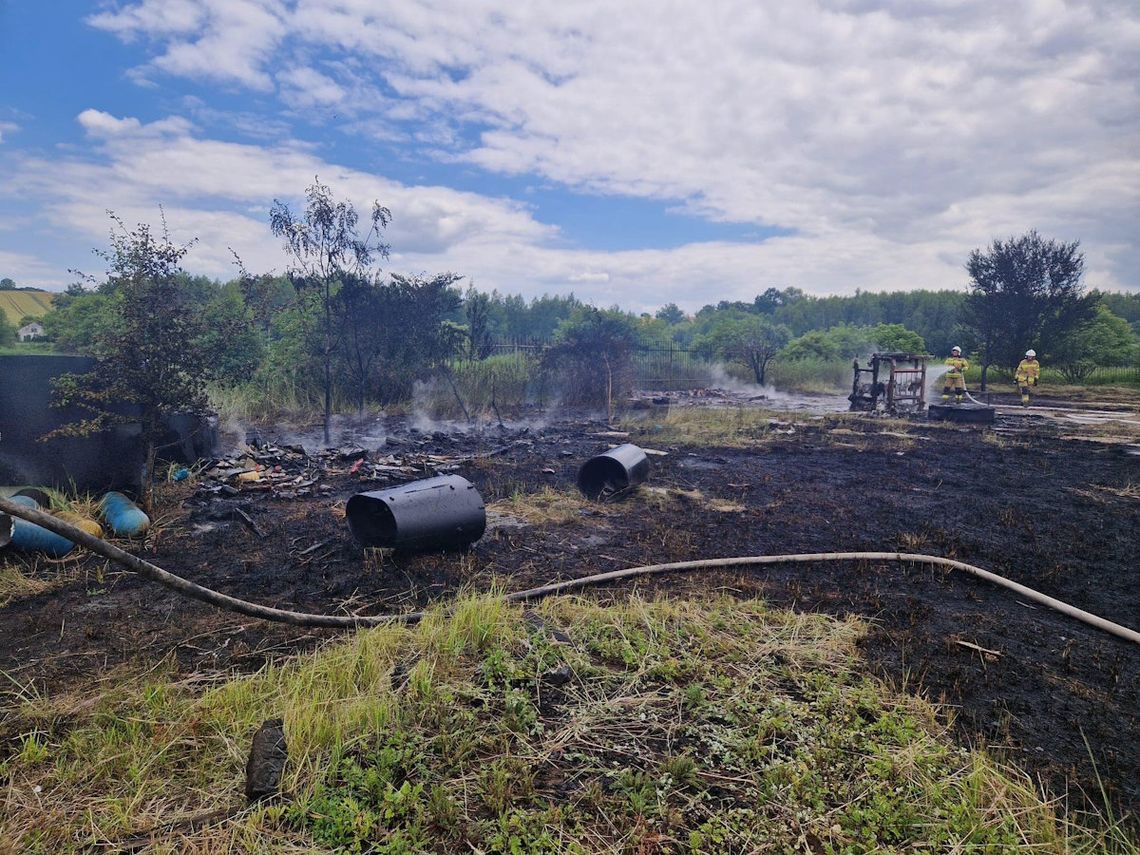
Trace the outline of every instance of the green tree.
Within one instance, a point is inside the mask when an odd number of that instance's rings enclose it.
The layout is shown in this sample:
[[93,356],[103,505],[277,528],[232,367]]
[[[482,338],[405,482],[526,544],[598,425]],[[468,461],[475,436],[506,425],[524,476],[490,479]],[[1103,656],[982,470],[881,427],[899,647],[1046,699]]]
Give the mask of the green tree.
[[764,386],[768,364],[789,341],[792,335],[786,326],[775,324],[766,316],[743,313],[720,312],[707,331],[694,340],[694,349],[722,359],[739,363],[752,371],[757,384]]
[[971,281],[965,308],[966,320],[976,334],[981,352],[982,371],[981,388],[985,390],[988,367],[995,364],[1013,369],[1027,348],[1041,345],[1046,330],[1053,341],[1061,340],[1092,316],[1096,299],[1085,295],[1081,283],[1084,267],[1083,255],[1079,250],[1079,241],[1064,243],[1045,238],[1032,229],[1023,236],[994,241],[987,251],[973,250],[966,265]]
[[390,400],[405,397],[412,392],[413,381],[447,367],[447,361],[461,352],[466,335],[462,327],[447,320],[462,303],[462,296],[454,286],[462,277],[450,272],[428,276],[409,276],[392,273],[389,282],[380,287],[380,310],[389,320],[379,363],[380,370],[376,383],[383,399]]
[[772,315],[783,307],[792,305],[805,299],[805,294],[801,289],[790,287],[781,290],[774,287],[770,287],[754,298],[753,311],[761,314]]
[[0,311],[0,347],[4,347],[12,345],[16,339],[16,328],[8,322],[4,313]]
[[371,227],[362,239],[358,233],[358,214],[350,203],[334,201],[330,188],[317,179],[306,189],[306,206],[303,213],[296,214],[283,202],[275,200],[270,213],[271,232],[283,240],[286,251],[292,256],[293,265],[289,272],[291,281],[299,291],[312,291],[318,295],[322,326],[321,356],[323,369],[324,415],[324,441],[331,444],[331,422],[333,379],[332,364],[340,339],[340,331],[335,323],[337,294],[346,275],[364,276],[377,256],[387,259],[390,247],[381,241],[380,234],[390,223],[392,213],[378,202],[373,203],[370,220]]
[[633,376],[631,354],[638,338],[634,319],[617,310],[602,310],[589,306],[581,306],[557,328],[553,346],[544,353],[544,365],[562,373],[564,396],[567,402],[606,406],[608,419],[613,420],[614,400],[631,389]]
[[903,352],[921,354],[925,352],[925,344],[921,335],[907,328],[902,324],[879,323],[869,330],[869,336],[881,351]]
[[238,281],[238,287],[251,318],[266,336],[270,334],[274,316],[292,304],[296,297],[296,291],[288,277],[269,274],[251,275],[246,272],[239,259],[238,263],[241,274]]
[[656,310],[655,317],[670,325],[675,325],[686,321],[686,314],[676,304],[672,302]]
[[15,281],[7,277],[0,279],[0,290],[15,290],[17,286]]
[[223,385],[234,386],[247,381],[256,373],[265,357],[265,339],[255,324],[252,313],[245,303],[239,291],[227,288],[214,288],[212,295],[200,311],[202,319],[201,345],[210,355],[213,362],[211,377]]
[[140,421],[145,457],[142,487],[143,505],[150,508],[157,443],[165,419],[169,414],[205,409],[205,384],[213,375],[213,360],[203,341],[204,322],[188,297],[180,264],[192,245],[175,246],[164,226],[161,234],[156,236],[148,225],[140,224],[132,232],[112,213],[111,249],[96,253],[108,263],[107,279],[100,287],[100,295],[107,299],[105,321],[96,327],[90,351],[98,358],[93,371],[82,375],[64,375],[56,381],[57,396],[61,405],[75,404],[88,412],[88,417],[48,435],[85,435],[125,421]]
[[1098,305],[1092,318],[1082,324],[1051,346],[1044,356],[1045,360],[1054,364],[1070,384],[1084,381],[1097,366],[1120,366],[1133,364],[1138,353],[1137,337],[1125,319],[1115,316],[1105,305]]
[[1101,303],[1110,310],[1113,314],[1126,320],[1136,334],[1140,336],[1140,293],[1103,292],[1094,289],[1091,293],[1098,296]]
[[54,299],[52,311],[43,317],[45,335],[54,341],[57,349],[65,352],[89,354],[94,350],[97,339],[112,320],[110,295],[96,290],[88,290],[74,283],[68,290]]
[[850,360],[855,357],[867,355],[878,346],[870,328],[841,324],[826,330],[816,330],[805,333],[790,342],[781,357],[788,360],[817,359],[823,361]]
[[472,360],[481,360],[490,355],[493,342],[491,327],[491,317],[492,297],[485,293],[476,291],[473,284],[468,287],[464,300],[464,312],[467,322],[468,344],[468,358]]

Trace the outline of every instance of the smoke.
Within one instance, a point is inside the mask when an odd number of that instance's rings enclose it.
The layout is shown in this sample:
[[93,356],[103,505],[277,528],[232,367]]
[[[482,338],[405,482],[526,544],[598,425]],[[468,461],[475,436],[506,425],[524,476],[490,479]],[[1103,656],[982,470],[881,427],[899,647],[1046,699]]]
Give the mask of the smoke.
[[[461,404],[456,392],[445,378],[434,377],[427,380],[417,381],[413,384],[411,426],[422,433],[442,433],[467,435],[499,430],[500,419],[489,405],[463,399]],[[503,411],[507,405],[499,405],[503,428],[513,431],[529,430],[538,431],[547,427],[556,412],[558,405],[556,401],[545,404],[540,414],[523,418],[507,416]],[[465,407],[470,419],[462,415]],[[458,395],[464,395],[461,388]]]
[[323,423],[299,425],[280,422],[266,429],[250,428],[241,437],[240,442],[254,442],[260,439],[283,445],[299,446],[311,455],[327,448],[357,448],[374,449],[384,445],[389,434],[386,427],[385,416],[381,415],[370,414],[360,415],[334,414],[330,419],[329,442],[325,443]]
[[728,373],[726,366],[722,363],[715,363],[710,366],[709,377],[710,383],[713,387],[749,396],[775,394],[776,390],[772,387],[767,385],[763,386],[753,383],[742,381]]
[[926,383],[926,398],[927,402],[936,401],[936,395],[940,393],[941,384],[939,382],[945,373],[949,370],[949,366],[943,363],[938,363],[928,362],[927,366]]

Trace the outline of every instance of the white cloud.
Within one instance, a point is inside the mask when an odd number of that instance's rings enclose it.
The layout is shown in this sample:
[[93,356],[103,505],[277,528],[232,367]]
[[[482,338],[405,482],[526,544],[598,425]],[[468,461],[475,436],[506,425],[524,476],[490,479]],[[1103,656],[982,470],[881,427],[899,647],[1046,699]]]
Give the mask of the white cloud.
[[573,283],[606,283],[610,281],[610,277],[609,273],[602,271],[587,271],[585,272],[571,274],[567,280]]
[[[931,216],[937,227],[932,234],[901,242],[865,229],[831,228],[771,239],[758,244],[704,242],[671,249],[604,252],[568,248],[555,228],[536,222],[524,204],[436,186],[410,186],[323,160],[309,147],[293,144],[251,145],[200,138],[187,121],[174,116],[149,123],[88,109],[78,117],[92,140],[87,153],[60,160],[22,156],[12,165],[11,199],[42,204],[39,226],[55,248],[70,235],[68,266],[90,266],[90,246],[105,245],[109,225],[105,209],[111,208],[128,223],[157,221],[160,204],[176,240],[201,239],[187,260],[191,270],[227,279],[235,274],[228,247],[238,250],[250,270],[284,270],[287,261],[268,229],[267,210],[275,197],[300,207],[303,190],[316,175],[364,213],[376,199],[392,209],[395,221],[386,235],[394,250],[387,269],[416,273],[451,270],[474,279],[483,288],[529,295],[572,292],[594,303],[649,310],[672,301],[689,310],[722,299],[748,299],[767,286],[795,284],[813,294],[855,290],[956,287],[966,282],[962,265],[970,248],[986,244],[992,235],[978,230],[969,205],[978,205],[1000,233],[1015,233],[1027,222],[1047,230],[1058,223],[1039,213],[1057,206],[1048,195],[979,197]],[[1134,254],[1134,242],[1122,222],[1108,244],[1085,245],[1092,285],[1116,286],[1115,272]],[[1106,163],[1095,175],[1091,190],[1107,199],[1121,196],[1136,176]],[[30,258],[6,274],[21,280],[38,263],[36,276],[59,287],[70,280],[62,269],[49,276],[46,263]],[[992,219],[992,211],[1009,211],[1009,221]],[[1062,184],[1052,191],[1061,199],[1072,190]]]
[[111,32],[128,41],[140,38],[164,40],[163,51],[149,63],[148,68],[171,74],[201,79],[240,84],[256,90],[271,90],[271,75],[261,67],[265,59],[276,49],[287,32],[283,17],[286,11],[284,4],[270,0],[144,0],[91,16],[87,20],[92,26]]
[[8,134],[19,131],[21,127],[17,124],[12,122],[0,121],[0,145],[5,141],[5,135]]
[[[1140,252],[1119,242],[1119,223],[1135,222],[1140,211],[1140,112],[1134,81],[1140,42],[1140,13],[1132,3],[1083,0],[900,3],[862,0],[810,0],[794,5],[721,0],[663,8],[655,1],[503,4],[489,0],[413,0],[392,5],[363,0],[240,1],[141,0],[92,21],[123,36],[148,38],[158,51],[151,67],[186,76],[229,80],[260,89],[275,73],[287,105],[333,104],[359,118],[356,127],[383,139],[399,138],[391,122],[412,120],[437,156],[589,190],[682,201],[691,211],[714,220],[781,225],[816,241],[873,246],[909,256],[912,248],[932,245],[961,257],[992,237],[1050,223],[1064,239],[1081,238],[1090,252],[1103,254],[1105,284],[1140,286]],[[274,70],[283,40],[325,57],[325,66]],[[476,144],[466,146],[456,127],[473,122],[482,127]],[[931,286],[956,285],[946,270]],[[377,97],[381,82],[401,98]],[[226,55],[239,42],[239,59]]]
[[33,287],[54,290],[62,290],[74,277],[61,281],[60,274],[67,275],[67,271],[60,271],[52,264],[32,255],[0,249],[0,277],[13,279],[21,287]]
[[334,105],[344,101],[347,95],[346,90],[334,80],[312,68],[304,67],[294,67],[277,74],[277,81],[281,86],[283,99],[292,106],[304,108],[305,107]]
[[[1140,213],[1140,105],[1134,80],[1140,47],[1140,9],[1120,0],[904,3],[896,0],[812,0],[790,5],[721,0],[663,8],[655,1],[506,4],[492,0],[413,0],[389,5],[360,0],[131,0],[88,19],[96,27],[145,44],[152,58],[137,73],[149,78],[170,74],[275,94],[295,122],[335,109],[347,133],[417,146],[417,152],[510,175],[537,176],[535,183],[656,198],[710,220],[780,226],[794,233],[758,244],[707,243],[656,251],[596,252],[569,249],[519,203],[436,187],[411,187],[323,161],[315,147],[286,142],[245,146],[209,139],[182,117],[145,122],[92,109],[79,117],[95,151],[63,163],[27,160],[14,189],[49,200],[45,216],[85,235],[104,234],[103,208],[128,209],[149,220],[159,201],[200,228],[212,271],[224,275],[224,250],[207,250],[206,235],[246,237],[269,266],[282,264],[260,214],[275,195],[296,198],[315,173],[364,207],[377,196],[396,213],[390,237],[401,264],[473,274],[482,286],[537,292],[569,288],[648,307],[673,300],[688,307],[723,298],[747,297],[770,284],[795,284],[811,291],[960,286],[969,250],[1033,227],[1060,239],[1082,239],[1092,286],[1140,288],[1140,254],[1132,231]],[[202,102],[189,115],[210,122],[211,105]]]

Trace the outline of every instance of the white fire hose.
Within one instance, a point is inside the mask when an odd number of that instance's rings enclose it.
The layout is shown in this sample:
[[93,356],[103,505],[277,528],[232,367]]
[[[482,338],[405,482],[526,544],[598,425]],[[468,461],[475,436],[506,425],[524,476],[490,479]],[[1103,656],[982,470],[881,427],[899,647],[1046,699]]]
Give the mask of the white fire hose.
[[[872,561],[934,565],[964,572],[1012,591],[1025,599],[1050,608],[1124,640],[1140,644],[1140,633],[1070,605],[1001,576],[969,564],[938,556],[892,552],[830,552],[705,559],[625,568],[506,594],[503,598],[507,602],[527,601],[603,583],[641,576],[678,572],[784,563],[802,563],[828,561]],[[0,511],[39,525],[183,595],[224,609],[267,620],[303,626],[350,628],[373,626],[391,622],[413,623],[423,618],[424,612],[376,615],[336,615],[304,613],[265,606],[229,596],[194,583],[152,564],[43,511],[32,509],[0,498]]]

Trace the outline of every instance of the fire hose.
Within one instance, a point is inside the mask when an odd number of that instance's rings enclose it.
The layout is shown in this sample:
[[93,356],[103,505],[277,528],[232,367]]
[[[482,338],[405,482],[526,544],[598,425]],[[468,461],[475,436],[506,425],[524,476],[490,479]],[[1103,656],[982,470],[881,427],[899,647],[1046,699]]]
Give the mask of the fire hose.
[[[1097,616],[994,573],[966,563],[938,556],[892,552],[830,552],[717,558],[638,566],[596,574],[505,594],[503,600],[509,602],[530,601],[612,581],[666,573],[787,563],[807,563],[829,561],[871,561],[933,565],[961,571],[1009,590],[1030,601],[1047,607],[1125,640],[1140,644],[1140,632]],[[279,609],[236,598],[205,587],[172,573],[47,513],[0,498],[0,512],[37,524],[182,595],[223,609],[261,619],[308,627],[355,628],[374,626],[392,622],[415,623],[424,617],[424,612],[372,615],[339,615],[306,613]]]

